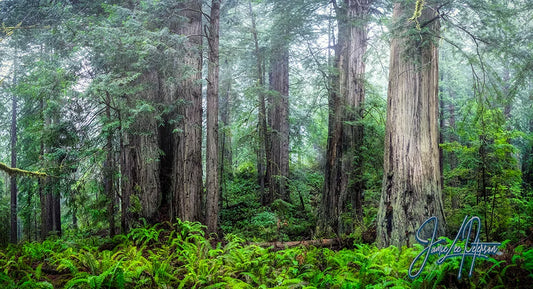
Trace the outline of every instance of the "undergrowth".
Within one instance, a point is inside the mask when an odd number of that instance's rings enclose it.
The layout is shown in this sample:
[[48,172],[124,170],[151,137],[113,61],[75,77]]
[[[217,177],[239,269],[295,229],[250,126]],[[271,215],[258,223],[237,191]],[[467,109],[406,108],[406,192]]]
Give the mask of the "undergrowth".
[[[204,226],[198,223],[178,221],[174,224],[166,223],[134,229],[127,235],[119,235],[112,239],[94,237],[68,236],[8,247],[0,251],[0,285],[3,289],[20,288],[527,288],[533,281],[533,249],[520,246],[514,248],[506,245],[497,259],[482,260],[478,259],[472,276],[456,279],[461,259],[452,259],[439,266],[430,260],[420,276],[412,281],[408,276],[408,268],[415,256],[422,250],[421,246],[400,249],[395,247],[380,249],[372,245],[355,245],[355,249],[344,249],[337,251],[326,248],[306,247],[300,246],[278,251],[247,242],[235,235],[227,235],[222,243],[205,238]],[[467,275],[465,268],[462,275]]]

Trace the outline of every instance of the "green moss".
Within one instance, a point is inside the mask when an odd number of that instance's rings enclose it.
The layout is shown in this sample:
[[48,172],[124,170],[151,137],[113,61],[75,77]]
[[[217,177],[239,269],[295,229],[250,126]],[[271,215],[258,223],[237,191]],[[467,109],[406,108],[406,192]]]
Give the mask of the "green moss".
[[0,162],[0,170],[2,170],[11,176],[13,175],[17,175],[30,176],[43,178],[49,176],[45,173],[41,172],[37,171],[38,172],[29,171],[17,168],[12,168],[7,165],[7,164]]

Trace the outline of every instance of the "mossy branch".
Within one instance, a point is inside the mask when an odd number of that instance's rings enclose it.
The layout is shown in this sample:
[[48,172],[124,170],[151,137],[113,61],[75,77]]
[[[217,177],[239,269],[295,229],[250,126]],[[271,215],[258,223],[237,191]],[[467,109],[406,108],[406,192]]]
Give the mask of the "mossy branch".
[[418,19],[421,15],[425,4],[425,0],[417,0],[415,5],[415,9],[413,14],[412,17],[407,20],[411,21],[415,21],[417,29],[419,30],[421,29],[420,24],[418,21]]
[[0,162],[0,170],[4,171],[5,172],[11,176],[13,175],[17,175],[30,176],[43,178],[48,176],[46,173],[29,171],[17,168],[12,168],[7,165],[4,163]]

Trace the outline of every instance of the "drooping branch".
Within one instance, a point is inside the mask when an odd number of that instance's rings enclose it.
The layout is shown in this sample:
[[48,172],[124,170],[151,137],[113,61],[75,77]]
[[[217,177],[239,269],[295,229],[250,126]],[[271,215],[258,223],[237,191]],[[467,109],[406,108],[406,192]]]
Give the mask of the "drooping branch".
[[5,172],[10,176],[15,175],[19,175],[37,177],[44,178],[48,176],[47,174],[42,172],[36,171],[29,171],[17,168],[13,168],[4,163],[0,162],[0,170],[4,171]]

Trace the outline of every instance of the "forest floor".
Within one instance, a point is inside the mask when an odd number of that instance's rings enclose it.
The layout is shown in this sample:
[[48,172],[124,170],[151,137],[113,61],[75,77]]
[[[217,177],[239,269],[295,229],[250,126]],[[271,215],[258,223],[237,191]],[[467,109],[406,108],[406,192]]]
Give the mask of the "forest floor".
[[[12,245],[0,251],[0,286],[5,289],[14,288],[529,288],[533,282],[533,248],[524,245],[512,246],[505,241],[500,248],[502,253],[486,260],[477,258],[472,275],[468,276],[471,258],[466,258],[461,272],[461,258],[448,259],[441,265],[435,264],[436,256],[431,256],[419,276],[413,280],[407,276],[412,261],[424,249],[419,245],[409,248],[390,247],[381,249],[369,244],[356,244],[351,248],[331,248],[333,243],[303,243],[282,249],[273,246],[265,247],[247,242],[242,238],[229,234],[220,242],[204,237],[204,227],[198,223],[179,222],[175,224],[166,223],[134,229],[127,235],[118,235],[111,239],[97,236],[69,235],[59,238],[51,238],[41,242],[28,242],[18,245]],[[464,277],[458,279],[459,270]],[[421,263],[414,266],[420,268]]]

